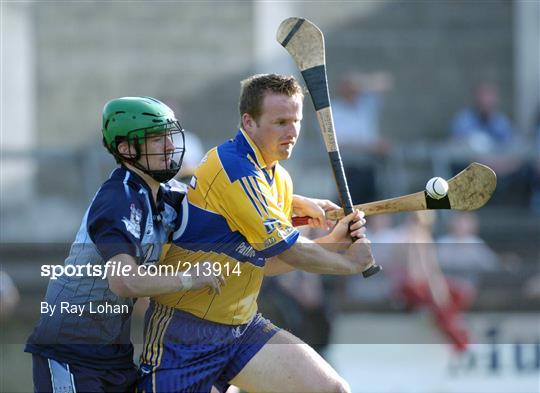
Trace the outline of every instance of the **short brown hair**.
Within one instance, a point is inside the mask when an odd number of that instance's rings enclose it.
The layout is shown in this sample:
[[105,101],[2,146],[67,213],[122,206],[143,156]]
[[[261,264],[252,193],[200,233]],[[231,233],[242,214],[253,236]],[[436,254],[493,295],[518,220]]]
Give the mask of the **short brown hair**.
[[304,94],[301,86],[293,76],[289,76],[276,74],[258,74],[241,81],[241,90],[239,102],[239,113],[241,118],[244,113],[248,113],[257,122],[262,113],[262,105],[264,97],[267,92],[285,95],[292,97],[298,95],[303,98]]

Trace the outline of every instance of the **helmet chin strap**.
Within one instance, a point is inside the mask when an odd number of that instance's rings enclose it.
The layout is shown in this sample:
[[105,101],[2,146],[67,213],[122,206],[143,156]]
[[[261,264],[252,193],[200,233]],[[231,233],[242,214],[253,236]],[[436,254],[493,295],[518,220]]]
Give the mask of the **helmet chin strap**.
[[163,170],[146,171],[148,175],[159,182],[162,183],[166,182],[172,179],[177,174],[180,169],[180,165],[179,165],[175,162],[171,160],[171,164],[169,169]]
[[160,183],[166,182],[172,179],[177,174],[180,169],[181,165],[173,160],[171,160],[171,164],[169,169],[159,170],[151,170],[145,167],[138,162],[129,160],[127,162],[131,165],[140,170],[149,176],[153,179]]

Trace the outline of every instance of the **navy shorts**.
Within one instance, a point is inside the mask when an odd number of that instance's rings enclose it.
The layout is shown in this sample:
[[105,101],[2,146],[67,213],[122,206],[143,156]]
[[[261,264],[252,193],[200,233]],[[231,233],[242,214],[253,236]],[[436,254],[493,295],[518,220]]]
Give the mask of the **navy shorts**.
[[74,393],[115,392],[134,392],[137,372],[135,367],[127,369],[95,369],[60,362],[33,354],[33,380],[35,392]]
[[255,315],[249,323],[237,326],[225,325],[204,320],[185,312],[171,308],[152,302],[146,313],[145,322],[145,343],[141,357],[138,387],[138,392],[210,392],[212,385],[222,392],[227,390],[230,382],[279,329],[259,314]]

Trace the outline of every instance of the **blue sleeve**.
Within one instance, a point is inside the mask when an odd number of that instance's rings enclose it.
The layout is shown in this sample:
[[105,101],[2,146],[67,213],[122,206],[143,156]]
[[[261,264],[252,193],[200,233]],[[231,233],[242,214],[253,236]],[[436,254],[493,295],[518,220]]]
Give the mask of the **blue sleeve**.
[[136,258],[140,257],[141,244],[148,212],[144,201],[137,193],[126,194],[123,189],[102,189],[97,195],[88,213],[87,224],[88,235],[96,246],[102,258],[106,261],[118,254],[127,254]]

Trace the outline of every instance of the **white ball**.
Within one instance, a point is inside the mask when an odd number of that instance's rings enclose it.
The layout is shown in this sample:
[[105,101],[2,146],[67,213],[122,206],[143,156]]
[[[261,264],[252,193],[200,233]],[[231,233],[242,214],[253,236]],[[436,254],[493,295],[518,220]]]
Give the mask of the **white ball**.
[[427,182],[426,187],[426,191],[429,196],[434,199],[440,199],[446,196],[448,191],[448,184],[443,178],[439,177],[433,177]]

